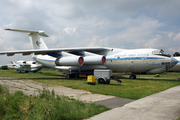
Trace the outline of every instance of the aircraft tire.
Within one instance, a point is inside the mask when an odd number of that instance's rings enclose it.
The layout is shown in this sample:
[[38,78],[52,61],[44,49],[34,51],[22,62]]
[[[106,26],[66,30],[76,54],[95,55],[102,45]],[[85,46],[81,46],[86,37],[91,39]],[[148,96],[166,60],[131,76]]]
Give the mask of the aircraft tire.
[[70,78],[70,74],[67,74],[66,78]]
[[67,74],[67,76],[65,77],[70,78],[79,78],[79,74]]
[[98,80],[98,84],[104,84],[105,82],[106,81],[102,78],[99,78]]

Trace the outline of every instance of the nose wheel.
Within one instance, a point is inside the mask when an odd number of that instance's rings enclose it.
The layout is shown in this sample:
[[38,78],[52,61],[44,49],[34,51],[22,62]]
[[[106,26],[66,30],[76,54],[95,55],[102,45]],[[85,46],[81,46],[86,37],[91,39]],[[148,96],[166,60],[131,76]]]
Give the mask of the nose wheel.
[[136,79],[136,75],[130,75],[129,79]]

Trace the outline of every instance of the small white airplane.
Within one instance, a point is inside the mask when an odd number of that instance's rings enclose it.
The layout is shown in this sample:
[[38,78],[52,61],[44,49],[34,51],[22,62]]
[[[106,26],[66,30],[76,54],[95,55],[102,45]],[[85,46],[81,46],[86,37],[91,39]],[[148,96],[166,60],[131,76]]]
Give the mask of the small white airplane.
[[23,32],[28,34],[33,48],[33,50],[6,51],[2,52],[0,52],[0,56],[1,55],[7,54],[7,56],[12,56],[15,54],[29,55],[33,53],[32,58],[39,63],[46,67],[53,68],[57,69],[67,74],[68,77],[76,77],[81,74],[87,74],[85,75],[91,74],[92,76],[94,69],[106,69],[106,68],[110,69],[114,72],[131,72],[130,79],[136,79],[136,74],[134,73],[141,73],[143,72],[155,74],[164,72],[168,70],[175,65],[176,65],[177,61],[176,59],[171,57],[168,55],[162,53],[161,50],[157,49],[121,49],[117,48],[99,47],[88,47],[68,48],[64,48],[48,49],[42,38],[39,36],[49,37],[42,31],[21,30],[15,29],[4,29],[6,30],[19,32]]
[[25,71],[26,73],[31,72],[36,72],[42,69],[44,67],[42,65],[37,63],[38,62],[32,61],[27,61],[19,60],[15,62],[14,61],[10,62],[13,64],[11,64],[12,68],[15,68],[16,70],[22,72],[20,71]]
[[180,72],[180,57],[174,57],[178,62],[175,66],[169,69],[168,71],[173,72],[173,71],[176,72]]
[[3,64],[5,65],[0,65],[0,67],[5,66],[3,67],[11,68],[15,68],[16,65],[12,64]]

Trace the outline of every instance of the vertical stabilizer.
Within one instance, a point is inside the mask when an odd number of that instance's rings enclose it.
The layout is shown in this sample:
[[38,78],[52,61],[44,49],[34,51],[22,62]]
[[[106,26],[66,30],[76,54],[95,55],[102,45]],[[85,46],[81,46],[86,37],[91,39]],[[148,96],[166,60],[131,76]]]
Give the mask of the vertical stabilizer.
[[49,36],[45,34],[44,31],[35,31],[25,30],[11,29],[4,29],[7,30],[19,32],[23,32],[28,34],[29,36],[30,41],[33,49],[48,49],[42,38],[40,36],[48,37]]
[[29,33],[28,36],[29,34],[29,38],[31,42],[31,44],[33,49],[48,49],[46,45],[43,40],[38,33]]

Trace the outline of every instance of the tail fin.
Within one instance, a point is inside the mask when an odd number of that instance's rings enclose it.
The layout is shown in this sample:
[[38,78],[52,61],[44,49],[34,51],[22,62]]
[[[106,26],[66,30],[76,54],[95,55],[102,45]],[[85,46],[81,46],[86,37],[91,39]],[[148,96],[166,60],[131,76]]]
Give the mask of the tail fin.
[[43,32],[45,31],[35,31],[25,30],[11,29],[4,29],[7,30],[19,32],[23,32],[28,34],[29,36],[29,40],[30,38],[31,44],[33,49],[48,49],[42,38],[39,36],[50,37]]

